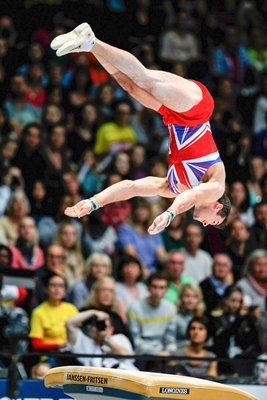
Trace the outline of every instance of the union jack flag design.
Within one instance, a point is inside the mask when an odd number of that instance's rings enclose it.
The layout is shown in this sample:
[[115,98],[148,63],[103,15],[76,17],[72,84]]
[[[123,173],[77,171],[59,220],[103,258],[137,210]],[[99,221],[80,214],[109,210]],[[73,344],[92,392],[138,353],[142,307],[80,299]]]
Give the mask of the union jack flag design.
[[176,194],[181,193],[177,187],[178,184],[182,184],[189,188],[197,186],[205,173],[210,166],[221,161],[220,156],[213,138],[209,122],[208,122],[195,126],[184,126],[173,124],[169,124],[168,127],[170,136],[169,147],[169,159],[168,180],[168,184],[171,191]]

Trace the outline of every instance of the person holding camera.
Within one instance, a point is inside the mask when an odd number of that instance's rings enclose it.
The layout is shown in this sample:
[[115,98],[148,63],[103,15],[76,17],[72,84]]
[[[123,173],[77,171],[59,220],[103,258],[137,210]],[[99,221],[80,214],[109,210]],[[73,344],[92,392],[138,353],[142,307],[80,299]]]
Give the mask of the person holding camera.
[[110,368],[117,368],[131,370],[137,370],[134,364],[134,359],[119,359],[111,357],[106,358],[98,357],[91,357],[91,355],[120,355],[125,356],[134,354],[131,342],[124,334],[114,334],[115,329],[112,320],[112,316],[102,311],[91,309],[79,313],[70,318],[66,321],[67,335],[67,350],[79,354],[88,354],[88,357],[77,357],[78,362],[85,366],[103,367]]

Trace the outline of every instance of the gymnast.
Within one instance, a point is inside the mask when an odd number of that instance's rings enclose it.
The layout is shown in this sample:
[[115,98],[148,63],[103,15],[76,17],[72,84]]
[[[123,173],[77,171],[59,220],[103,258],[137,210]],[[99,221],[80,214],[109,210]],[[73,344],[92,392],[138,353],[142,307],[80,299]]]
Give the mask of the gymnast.
[[168,72],[148,69],[130,53],[103,42],[97,38],[88,23],[82,23],[70,32],[58,36],[51,42],[51,46],[59,57],[74,52],[91,51],[100,63],[119,84],[126,91],[143,105],[160,113],[169,130],[169,162],[167,178],[162,178],[150,176],[135,180],[124,180],[110,186],[89,199],[83,200],[65,210],[67,216],[80,218],[110,203],[129,199],[138,196],[159,196],[175,199],[168,209],[155,218],[148,230],[149,234],[156,234],[165,229],[178,214],[183,213],[194,207],[193,218],[201,222],[203,226],[212,225],[221,229],[225,227],[230,210],[230,201],[225,192],[225,169],[213,138],[209,122],[214,106],[214,102],[207,88],[199,82],[183,78]]

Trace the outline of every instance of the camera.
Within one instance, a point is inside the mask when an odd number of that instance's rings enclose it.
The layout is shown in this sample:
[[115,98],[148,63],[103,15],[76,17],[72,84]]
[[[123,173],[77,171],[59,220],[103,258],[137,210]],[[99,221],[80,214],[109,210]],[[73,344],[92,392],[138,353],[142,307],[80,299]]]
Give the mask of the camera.
[[94,325],[97,329],[99,331],[104,331],[106,329],[107,325],[105,320],[101,320],[97,319],[96,320],[94,324]]
[[90,325],[95,327],[98,331],[104,331],[106,328],[107,327],[106,320],[97,319],[99,318],[95,315],[93,315],[88,322],[90,322]]

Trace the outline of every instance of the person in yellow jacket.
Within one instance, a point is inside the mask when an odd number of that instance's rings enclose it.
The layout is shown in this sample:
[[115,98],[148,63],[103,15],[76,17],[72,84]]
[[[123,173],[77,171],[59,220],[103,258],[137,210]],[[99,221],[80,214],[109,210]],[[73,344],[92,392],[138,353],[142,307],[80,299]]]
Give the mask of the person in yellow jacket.
[[48,299],[40,304],[40,305],[33,310],[30,323],[30,331],[29,335],[32,349],[38,351],[43,350],[47,351],[52,350],[56,350],[65,347],[67,341],[66,320],[79,312],[73,304],[63,301],[66,293],[65,290],[65,283],[64,278],[58,275],[52,273],[47,276],[45,284]]

